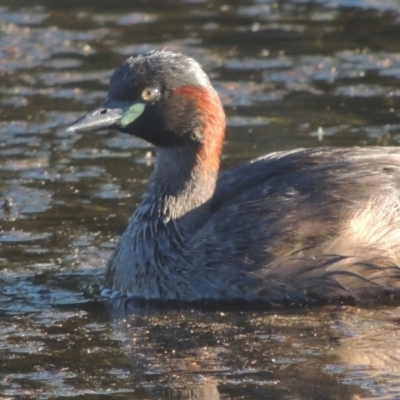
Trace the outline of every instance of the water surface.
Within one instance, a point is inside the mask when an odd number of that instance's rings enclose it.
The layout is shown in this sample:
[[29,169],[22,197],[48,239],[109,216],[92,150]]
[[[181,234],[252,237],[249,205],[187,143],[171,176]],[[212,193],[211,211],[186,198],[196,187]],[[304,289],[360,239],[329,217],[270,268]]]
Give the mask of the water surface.
[[149,50],[166,48],[193,56],[202,64],[222,98],[229,121],[223,164],[225,169],[267,152],[308,146],[398,145],[400,138],[400,1],[349,0],[301,1],[236,0],[231,2],[194,0],[166,1],[53,1],[3,0],[0,10],[0,399],[155,399],[166,398],[205,399],[400,399],[399,309],[391,304],[368,306],[334,304],[306,309],[274,309],[200,308],[162,309],[149,305],[131,305],[132,313],[123,315],[107,308],[99,293],[104,266],[144,190],[153,162],[153,149],[145,142],[111,131],[83,135],[67,133],[64,128],[84,112],[103,102],[112,70],[128,56]]

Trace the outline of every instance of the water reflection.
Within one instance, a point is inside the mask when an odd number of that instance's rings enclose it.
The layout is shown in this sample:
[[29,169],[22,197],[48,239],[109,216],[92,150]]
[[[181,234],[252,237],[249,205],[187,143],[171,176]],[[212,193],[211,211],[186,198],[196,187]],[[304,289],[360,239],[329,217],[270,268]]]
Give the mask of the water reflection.
[[49,0],[2,0],[0,14],[0,398],[50,399],[67,398],[146,399],[150,398],[331,399],[399,399],[398,309],[378,304],[374,308],[333,305],[308,310],[174,309],[135,308],[127,315],[109,314],[99,296],[103,268],[143,191],[154,160],[151,146],[115,132],[81,135],[66,133],[64,127],[103,100],[112,70],[127,56],[162,47],[192,55],[203,65],[222,98],[229,119],[223,169],[270,151],[321,145],[398,145],[400,136],[399,99],[400,58],[400,3],[395,0],[338,0],[304,1],[237,0],[228,2],[202,0],[111,2],[103,0],[54,2]]
[[177,308],[172,309],[165,306],[129,304],[127,314],[122,314],[119,303],[117,308],[112,311],[114,333],[120,342],[123,351],[151,398],[218,399],[228,395],[239,398],[243,390],[249,398],[304,399],[369,398],[369,393],[382,399],[396,392],[399,382],[400,352],[396,349],[399,338],[398,321],[399,311],[389,308],[379,311],[385,314],[385,322],[375,320],[376,310],[360,309],[348,306],[329,306],[312,310],[275,310],[245,309],[241,311],[236,307],[219,309]]

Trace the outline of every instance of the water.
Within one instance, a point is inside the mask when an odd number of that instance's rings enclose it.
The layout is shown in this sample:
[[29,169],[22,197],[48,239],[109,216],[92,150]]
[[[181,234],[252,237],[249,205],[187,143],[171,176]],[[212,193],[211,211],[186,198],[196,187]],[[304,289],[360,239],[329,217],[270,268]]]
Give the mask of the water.
[[103,102],[112,70],[128,56],[148,50],[166,48],[193,56],[203,65],[221,96],[229,119],[223,165],[224,169],[270,151],[322,145],[398,145],[400,138],[400,0],[269,1],[265,0],[205,1],[201,0],[161,1],[51,1],[2,0],[0,10],[0,399],[150,399],[171,398],[198,399],[400,399],[399,309],[389,304],[360,307],[340,304],[304,309],[162,309],[149,305],[132,305],[132,314],[122,315],[106,306],[99,294],[104,265],[142,194],[153,164],[153,149],[144,142],[113,132],[81,135],[66,133],[64,128],[84,112]]

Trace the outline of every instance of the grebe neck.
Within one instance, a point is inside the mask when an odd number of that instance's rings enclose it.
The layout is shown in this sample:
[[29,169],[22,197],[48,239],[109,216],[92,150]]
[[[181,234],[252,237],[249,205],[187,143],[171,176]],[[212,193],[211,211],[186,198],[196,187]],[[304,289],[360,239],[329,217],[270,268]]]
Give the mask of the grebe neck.
[[210,202],[214,193],[219,169],[213,170],[205,168],[201,159],[201,147],[181,146],[183,147],[170,147],[156,148],[156,163],[146,192],[141,203],[136,212],[136,217],[155,220],[164,225],[169,224],[182,231],[192,230],[207,219],[210,211]]
[[162,146],[156,147],[156,164],[147,191],[143,200],[142,206],[153,202],[157,209],[157,217],[164,222],[172,221],[179,222],[183,228],[193,229],[206,220],[207,215],[210,211],[210,203],[214,193],[220,165],[222,149],[225,136],[226,119],[221,102],[217,93],[212,87],[184,86],[174,93],[193,103],[197,112],[191,120],[193,124],[191,131],[185,133],[185,137],[191,139],[180,145]]

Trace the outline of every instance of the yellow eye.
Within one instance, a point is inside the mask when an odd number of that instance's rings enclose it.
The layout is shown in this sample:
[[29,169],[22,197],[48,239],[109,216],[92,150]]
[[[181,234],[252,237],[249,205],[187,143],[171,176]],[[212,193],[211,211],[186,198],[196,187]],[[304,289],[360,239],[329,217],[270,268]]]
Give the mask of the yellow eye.
[[149,102],[155,101],[159,96],[160,93],[158,89],[157,88],[149,87],[147,88],[146,88],[142,91],[141,96],[144,101]]

